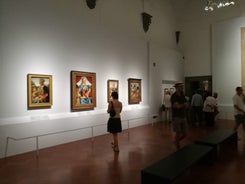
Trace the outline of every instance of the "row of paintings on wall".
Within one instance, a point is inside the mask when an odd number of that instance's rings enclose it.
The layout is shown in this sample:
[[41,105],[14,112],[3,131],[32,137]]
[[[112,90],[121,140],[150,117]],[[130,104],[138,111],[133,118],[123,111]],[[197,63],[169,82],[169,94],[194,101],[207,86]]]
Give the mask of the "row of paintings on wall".
[[[75,71],[71,71],[71,110],[80,110],[93,109],[96,105],[96,73],[89,72]],[[52,100],[53,102],[52,95],[52,75],[34,74],[27,74],[28,82],[28,108],[37,108],[48,107],[52,106]],[[128,81],[128,104],[139,104],[141,101],[141,79],[129,78]],[[107,97],[108,103],[111,98],[110,94],[114,91],[119,92],[119,80],[107,80]]]

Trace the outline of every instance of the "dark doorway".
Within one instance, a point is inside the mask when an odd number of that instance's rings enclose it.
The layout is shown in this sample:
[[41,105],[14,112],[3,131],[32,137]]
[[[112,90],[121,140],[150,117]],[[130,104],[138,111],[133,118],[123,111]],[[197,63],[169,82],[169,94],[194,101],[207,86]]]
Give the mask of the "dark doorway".
[[196,89],[197,90],[198,90],[203,93],[207,91],[211,92],[212,94],[212,76],[200,76],[196,77],[186,77],[185,80],[185,92],[187,96],[191,97]]
[[190,89],[192,92],[200,88],[200,81],[191,81],[190,84]]

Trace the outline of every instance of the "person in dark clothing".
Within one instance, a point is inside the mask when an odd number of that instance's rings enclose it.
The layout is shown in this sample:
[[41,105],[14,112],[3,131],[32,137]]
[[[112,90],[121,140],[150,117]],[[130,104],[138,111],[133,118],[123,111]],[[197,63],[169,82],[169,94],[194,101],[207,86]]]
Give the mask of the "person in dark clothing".
[[113,108],[115,111],[115,115],[113,117],[109,117],[108,123],[107,126],[107,131],[111,133],[113,137],[112,147],[115,152],[119,152],[118,139],[118,133],[121,132],[122,132],[122,128],[120,114],[122,110],[122,104],[118,99],[118,93],[114,91],[111,95],[112,99],[109,103],[108,106],[107,112],[110,113]]
[[175,93],[171,96],[172,112],[173,130],[175,133],[174,143],[177,149],[181,148],[180,147],[180,141],[184,139],[187,135],[187,130],[188,126],[186,118],[186,109],[188,108],[188,104],[184,94],[183,92],[183,88],[184,84],[181,82],[176,82],[174,86],[176,89]]
[[202,96],[199,91],[200,90],[196,90],[192,97],[191,104],[191,111],[192,125],[198,125],[202,123],[203,106],[203,100]]

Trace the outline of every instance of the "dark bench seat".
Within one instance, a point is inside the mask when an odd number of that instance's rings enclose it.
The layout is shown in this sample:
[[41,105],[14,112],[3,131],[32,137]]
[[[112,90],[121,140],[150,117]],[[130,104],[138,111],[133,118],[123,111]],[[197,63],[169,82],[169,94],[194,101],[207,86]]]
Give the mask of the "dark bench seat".
[[196,144],[205,145],[211,146],[214,147],[214,151],[215,151],[216,158],[218,158],[220,154],[220,148],[223,143],[232,143],[228,145],[231,146],[231,145],[236,147],[237,145],[237,131],[235,131],[227,129],[221,129],[219,130],[218,130],[195,141]]
[[146,168],[141,170],[141,183],[144,184],[155,184],[172,183],[176,178],[193,165],[195,164],[206,157],[209,157],[209,153],[211,156],[213,148],[209,146],[200,145],[196,144],[191,144],[187,146],[186,146],[179,150],[162,159]]

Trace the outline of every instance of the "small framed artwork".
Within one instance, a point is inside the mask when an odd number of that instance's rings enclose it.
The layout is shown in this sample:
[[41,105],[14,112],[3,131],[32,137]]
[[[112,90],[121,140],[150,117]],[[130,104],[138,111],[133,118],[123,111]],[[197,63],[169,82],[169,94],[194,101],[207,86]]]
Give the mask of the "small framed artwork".
[[170,90],[170,95],[172,95],[175,91],[175,89],[174,88],[170,88],[169,92]]
[[131,78],[129,79],[128,80],[128,98],[129,104],[139,104],[137,103],[141,102],[141,79],[135,79]]
[[51,75],[33,74],[29,74],[27,75],[28,81],[28,108],[41,107],[47,107],[52,106],[52,77]]
[[169,88],[164,88],[164,95],[165,95],[169,92]]
[[117,80],[108,80],[107,83],[107,94],[108,98],[107,96],[108,102],[111,100],[111,93],[115,91],[118,92],[119,92],[119,81]]
[[72,110],[80,110],[93,109],[95,106],[96,108],[96,73],[87,72],[77,71],[71,71],[71,106]]

